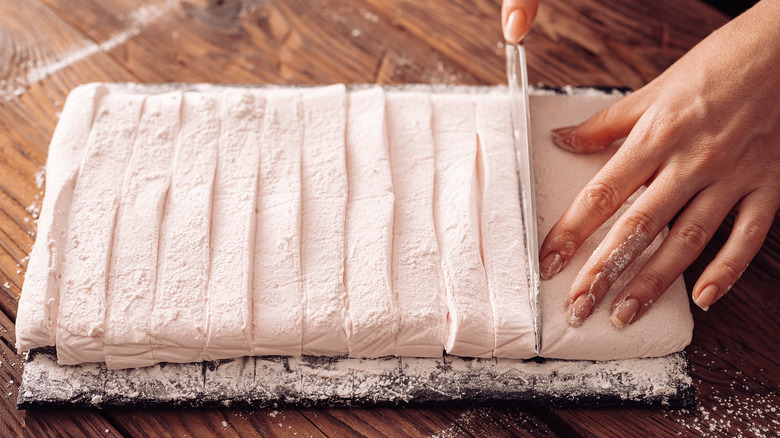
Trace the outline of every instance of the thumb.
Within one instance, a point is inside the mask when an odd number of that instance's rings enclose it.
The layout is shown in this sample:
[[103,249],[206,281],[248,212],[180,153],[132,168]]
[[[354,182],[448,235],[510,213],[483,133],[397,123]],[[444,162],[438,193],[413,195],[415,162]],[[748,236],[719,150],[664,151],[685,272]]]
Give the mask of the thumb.
[[505,40],[510,43],[517,43],[523,40],[526,35],[529,31],[532,23],[535,19],[539,3],[539,0],[504,0],[502,4],[501,19],[504,36]]
[[563,149],[578,153],[592,153],[602,150],[617,140],[626,137],[651,103],[651,87],[648,85],[608,106],[578,125],[559,128],[552,130],[552,139],[554,144]]

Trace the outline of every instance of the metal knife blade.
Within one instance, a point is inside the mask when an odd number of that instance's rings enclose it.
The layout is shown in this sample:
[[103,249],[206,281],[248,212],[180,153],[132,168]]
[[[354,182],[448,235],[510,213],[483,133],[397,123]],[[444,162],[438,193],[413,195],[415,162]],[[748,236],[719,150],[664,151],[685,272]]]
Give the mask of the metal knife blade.
[[520,186],[525,238],[527,248],[529,293],[531,307],[534,317],[535,348],[538,355],[541,351],[541,299],[538,248],[536,205],[533,172],[533,161],[531,137],[528,84],[525,47],[522,42],[518,44],[505,44],[508,86],[510,95],[512,118],[513,132]]

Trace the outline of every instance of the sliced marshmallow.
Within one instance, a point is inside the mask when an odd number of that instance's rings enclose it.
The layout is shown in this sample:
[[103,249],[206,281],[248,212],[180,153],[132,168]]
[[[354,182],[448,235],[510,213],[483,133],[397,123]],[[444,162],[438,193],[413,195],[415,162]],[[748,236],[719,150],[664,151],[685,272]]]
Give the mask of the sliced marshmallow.
[[301,276],[300,234],[301,230],[301,152],[303,141],[300,92],[293,89],[268,91],[260,150],[260,174],[257,199],[257,234],[254,245],[253,304],[253,355],[300,355],[301,351],[303,323],[303,286]]
[[68,220],[78,168],[86,148],[96,109],[100,99],[109,91],[103,84],[88,84],[76,88],[69,94],[51,141],[47,162],[45,195],[38,220],[37,238],[32,249],[19,303],[16,322],[17,348],[19,352],[28,351],[33,348],[55,344],[59,298],[58,284],[61,276],[61,267],[67,239]]
[[346,158],[349,190],[346,220],[346,243],[345,282],[348,300],[348,333],[349,355],[355,357],[379,357],[393,354],[395,336],[398,330],[399,316],[393,293],[391,272],[394,199],[386,136],[384,91],[379,87],[350,92],[348,99]]
[[526,254],[522,213],[511,118],[510,103],[507,95],[475,95],[476,107],[476,122],[479,147],[481,194],[481,245],[493,316],[494,334],[493,355],[497,357],[526,359],[535,356],[535,340],[533,319],[528,288],[528,258]]
[[221,113],[221,130],[212,204],[212,216],[210,242],[211,254],[211,265],[207,291],[205,360],[211,360],[252,355],[251,321],[252,275],[254,265],[255,214],[260,154],[260,134],[262,130],[264,97],[260,92],[241,89],[233,89],[222,92]]
[[134,146],[125,174],[113,238],[106,304],[104,347],[106,362],[109,369],[114,369],[149,366],[154,363],[149,343],[150,335],[149,316],[153,310],[157,271],[159,234],[167,193],[169,189],[176,137],[178,133],[182,98],[180,92],[150,95],[146,100]]
[[121,193],[126,164],[131,153],[145,96],[126,94],[109,94],[101,99],[73,193],[60,290],[59,310],[57,322],[57,355],[59,364],[76,364],[86,362],[103,362],[105,358],[103,348],[104,324],[108,274],[116,215]]
[[435,152],[434,222],[441,255],[449,311],[447,336],[445,342],[446,351],[450,354],[473,357],[491,357],[493,350],[493,319],[486,277],[480,253],[479,195],[476,160],[477,156],[477,138],[475,122],[475,107],[469,95],[442,95],[432,94]]
[[202,92],[184,92],[181,110],[181,131],[177,138],[171,183],[166,202],[160,233],[156,287],[154,306],[150,316],[151,334],[150,343],[154,362],[194,362],[203,360],[203,348],[205,340],[205,322],[206,292],[209,278],[210,258],[209,240],[212,209],[211,203],[220,132],[219,95]]
[[442,355],[446,328],[447,308],[440,254],[434,226],[433,211],[434,177],[435,170],[433,134],[431,130],[431,102],[428,93],[402,92],[391,92],[386,94],[387,104],[387,121],[389,137],[389,151],[392,171],[395,200],[392,251],[392,284],[400,318],[399,328],[395,341],[395,356],[433,357]]
[[310,355],[340,355],[349,353],[345,328],[346,306],[346,291],[344,285],[344,261],[345,221],[347,197],[347,180],[345,154],[346,105],[346,89],[341,84],[303,92],[303,116],[302,191],[301,264],[304,294],[304,315],[302,353]]

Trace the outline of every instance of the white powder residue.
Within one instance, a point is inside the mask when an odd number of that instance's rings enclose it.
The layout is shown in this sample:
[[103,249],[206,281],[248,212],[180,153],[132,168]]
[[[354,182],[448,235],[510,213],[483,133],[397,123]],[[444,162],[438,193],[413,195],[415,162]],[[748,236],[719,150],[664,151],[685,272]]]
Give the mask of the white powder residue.
[[10,101],[22,95],[28,87],[44,79],[49,76],[69,67],[98,53],[107,52],[133,38],[164,15],[178,6],[178,2],[171,0],[167,0],[161,4],[145,5],[128,14],[125,20],[127,26],[106,40],[100,43],[96,43],[90,40],[86,40],[74,45],[64,53],[56,55],[51,59],[34,59],[23,64],[21,70],[26,72],[23,76],[14,78],[9,81],[5,80],[0,81],[0,100]]
[[363,18],[374,23],[378,22],[379,21],[379,17],[377,15],[367,11],[363,10],[362,9],[361,14]]
[[30,205],[26,207],[26,211],[30,214],[31,214],[34,219],[38,218],[40,214],[40,205],[39,205],[35,202]]
[[436,70],[426,69],[422,72],[423,80],[424,81],[431,84],[455,84],[463,81],[463,77],[461,72],[450,65],[439,59],[438,55],[434,51],[433,55],[436,62]]
[[41,190],[44,188],[45,180],[45,171],[46,171],[45,167],[40,167],[38,170],[34,175],[36,187]]
[[609,283],[613,283],[617,278],[627,267],[635,259],[643,252],[652,241],[654,237],[637,228],[634,233],[629,236],[626,241],[622,243],[615,249],[609,255],[604,263],[605,268],[604,271],[606,273]]
[[701,404],[695,409],[683,409],[679,410],[680,415],[665,415],[673,418],[677,424],[701,437],[719,437],[733,434],[736,429],[745,435],[760,438],[777,436],[777,432],[780,428],[780,397],[777,393],[747,395],[743,394],[727,393],[714,389],[708,397],[713,403]]

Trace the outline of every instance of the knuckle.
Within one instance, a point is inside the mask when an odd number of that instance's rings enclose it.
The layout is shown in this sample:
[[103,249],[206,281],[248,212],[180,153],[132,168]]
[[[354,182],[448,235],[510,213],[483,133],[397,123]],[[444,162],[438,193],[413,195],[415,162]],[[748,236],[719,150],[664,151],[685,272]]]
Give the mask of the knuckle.
[[626,226],[632,228],[637,235],[655,235],[657,231],[657,221],[648,213],[641,211],[632,211],[627,213],[623,221]]
[[740,228],[740,237],[752,248],[759,248],[764,242],[766,235],[765,227],[761,224],[755,221],[751,221]]
[[681,244],[683,249],[688,253],[697,254],[705,247],[709,240],[710,236],[706,229],[700,224],[696,222],[690,222],[673,228],[673,238]]
[[589,210],[597,212],[600,215],[610,215],[619,208],[622,203],[619,192],[612,184],[605,182],[595,182],[586,186],[583,190],[583,195],[582,199],[585,205]]
[[649,301],[646,301],[645,306],[651,305],[653,301],[652,299],[659,296],[665,291],[668,286],[666,279],[659,273],[647,271],[648,272],[642,272],[637,275],[634,280],[636,284],[637,288],[650,293],[646,295],[652,298]]
[[698,145],[699,147],[695,155],[685,160],[679,171],[683,177],[693,177],[710,174],[715,171],[715,167],[713,163],[718,163],[719,161],[718,157],[713,152],[713,148],[709,146],[703,148],[702,144],[706,144],[710,145],[706,140],[702,140],[703,143]]
[[734,261],[729,259],[717,261],[717,266],[721,271],[725,273],[728,278],[728,284],[732,284],[738,280],[740,276],[743,268]]
[[661,144],[665,144],[673,140],[673,129],[677,125],[679,121],[676,115],[669,111],[664,111],[657,109],[651,113],[651,117],[649,122],[652,129],[647,131],[648,140]]

